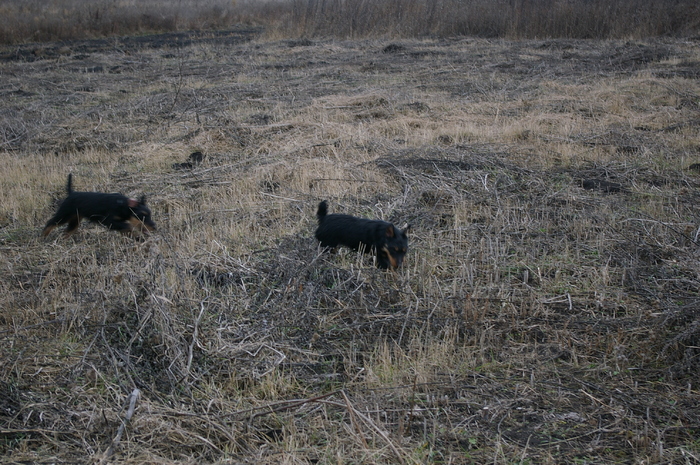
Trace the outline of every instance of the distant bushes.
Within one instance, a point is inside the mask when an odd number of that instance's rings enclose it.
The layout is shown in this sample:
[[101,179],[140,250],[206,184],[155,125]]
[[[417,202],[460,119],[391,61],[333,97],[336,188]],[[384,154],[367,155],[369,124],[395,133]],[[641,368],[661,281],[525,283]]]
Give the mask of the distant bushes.
[[73,38],[98,37],[166,31],[220,29],[243,23],[263,25],[271,37],[327,37],[350,38],[374,37],[467,36],[517,38],[637,38],[655,36],[690,36],[700,34],[700,6],[696,0],[179,0],[18,0],[6,0],[0,4],[0,43],[59,40]]

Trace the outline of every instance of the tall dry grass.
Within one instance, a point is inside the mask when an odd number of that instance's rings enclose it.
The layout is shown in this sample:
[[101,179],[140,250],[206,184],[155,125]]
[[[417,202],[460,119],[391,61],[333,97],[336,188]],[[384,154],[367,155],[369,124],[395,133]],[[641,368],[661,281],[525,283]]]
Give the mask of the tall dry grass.
[[691,1],[672,1],[630,0],[612,2],[601,0],[588,1],[546,0],[527,1],[523,0],[472,0],[467,2],[456,0],[369,1],[365,0],[291,0],[291,13],[282,19],[282,33],[312,37],[329,36],[349,38],[378,37],[461,36],[520,38],[623,38],[688,35],[697,34],[700,26],[698,4]]
[[144,1],[130,0],[85,2],[81,0],[39,0],[19,1],[11,0],[0,4],[0,43],[38,42],[87,38],[108,37],[171,31],[202,30],[221,29],[235,24],[248,23],[254,19],[247,15],[245,10],[237,7],[235,0],[180,1],[152,0]]
[[602,0],[471,0],[467,2],[458,0],[217,0],[172,2],[159,0],[138,1],[130,0],[114,1],[102,0],[86,3],[79,0],[63,0],[37,1],[9,0],[0,5],[0,43],[38,42],[56,40],[191,30],[215,30],[242,24],[264,26],[269,37],[332,37],[352,39],[374,37],[388,38],[469,36],[496,38],[633,38],[667,36],[690,36],[700,34],[700,11],[697,2],[689,0],[626,0],[613,2]]

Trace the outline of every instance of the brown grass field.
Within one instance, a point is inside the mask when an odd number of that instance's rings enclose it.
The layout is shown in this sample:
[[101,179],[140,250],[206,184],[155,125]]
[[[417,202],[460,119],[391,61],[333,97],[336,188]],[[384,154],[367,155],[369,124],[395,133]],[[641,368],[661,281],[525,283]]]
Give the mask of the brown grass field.
[[[439,39],[343,40],[317,39],[269,40],[254,28],[205,33],[182,33],[0,47],[0,410],[1,463],[52,463],[517,464],[700,464],[700,262],[700,78],[699,42],[677,39],[623,41]],[[159,231],[141,242],[86,223],[69,239],[57,230],[44,240],[39,233],[62,197],[69,172],[77,189],[147,196]],[[409,253],[400,272],[379,271],[369,258],[344,249],[324,254],[313,237],[316,205],[326,198],[332,211],[411,224]],[[206,157],[190,169],[175,168],[197,150]]]

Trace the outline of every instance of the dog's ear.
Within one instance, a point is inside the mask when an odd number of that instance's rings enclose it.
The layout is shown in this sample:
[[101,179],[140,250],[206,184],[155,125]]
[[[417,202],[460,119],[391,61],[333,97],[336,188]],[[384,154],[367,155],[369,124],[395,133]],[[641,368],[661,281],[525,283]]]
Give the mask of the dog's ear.
[[146,196],[144,195],[143,194],[139,200],[140,204],[145,205],[146,203]]
[[389,225],[386,230],[386,237],[391,238],[393,238],[395,235],[394,227],[393,225]]
[[128,204],[129,208],[134,208],[138,207],[139,203],[139,201],[135,199],[131,198],[128,199]]
[[403,232],[404,235],[406,236],[408,232],[411,227],[411,225],[409,224],[407,224],[404,229]]

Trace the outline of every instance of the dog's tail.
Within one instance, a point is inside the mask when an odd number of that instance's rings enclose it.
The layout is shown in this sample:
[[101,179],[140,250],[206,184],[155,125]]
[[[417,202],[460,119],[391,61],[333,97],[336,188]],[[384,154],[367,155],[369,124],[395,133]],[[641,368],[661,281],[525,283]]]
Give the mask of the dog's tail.
[[72,185],[72,173],[69,173],[68,178],[67,184],[66,186],[66,190],[69,195],[73,192]]
[[319,223],[321,223],[327,214],[327,203],[324,199],[324,201],[320,202],[318,206],[318,209],[316,215],[318,219]]

